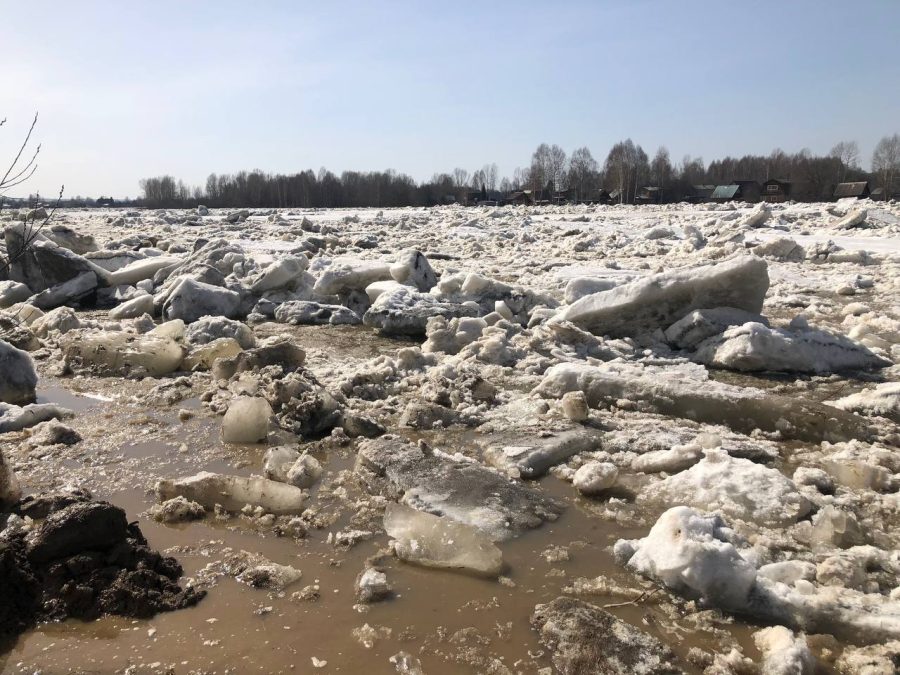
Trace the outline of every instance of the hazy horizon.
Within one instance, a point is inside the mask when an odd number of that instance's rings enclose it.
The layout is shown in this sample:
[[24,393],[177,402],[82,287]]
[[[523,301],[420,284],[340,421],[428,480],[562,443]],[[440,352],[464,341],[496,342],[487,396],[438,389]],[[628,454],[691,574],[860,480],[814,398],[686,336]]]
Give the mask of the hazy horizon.
[[664,144],[676,162],[685,154],[713,158],[805,149],[822,155],[841,139],[859,142],[862,166],[868,170],[873,147],[882,136],[900,131],[900,2],[871,0],[849,4],[828,2],[758,3],[749,7],[707,2],[608,2],[456,4],[453,8],[422,8],[416,3],[263,3],[250,9],[245,3],[125,5],[101,2],[79,4],[17,3],[7,6],[0,32],[8,57],[0,63],[1,101],[0,158],[12,157],[36,110],[41,114],[34,140],[43,144],[37,176],[12,193],[52,195],[65,183],[67,195],[135,196],[140,178],[168,173],[192,185],[203,185],[208,174],[257,169],[280,174],[327,167],[333,171],[395,169],[420,181],[458,166],[471,170],[496,161],[501,177],[526,164],[539,142],[557,143],[568,152],[587,145],[601,164],[614,142],[630,137],[650,154]]

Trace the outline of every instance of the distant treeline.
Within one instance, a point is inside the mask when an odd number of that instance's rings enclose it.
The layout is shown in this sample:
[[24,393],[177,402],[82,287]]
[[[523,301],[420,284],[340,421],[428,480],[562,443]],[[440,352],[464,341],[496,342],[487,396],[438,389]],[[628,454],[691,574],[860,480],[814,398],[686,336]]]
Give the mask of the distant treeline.
[[317,174],[310,170],[290,175],[270,174],[258,170],[208,176],[205,186],[190,186],[168,175],[141,180],[142,197],[135,202],[150,207],[185,207],[203,204],[209,207],[297,207],[304,208],[430,206],[453,202],[468,203],[481,200],[501,200],[520,191],[529,191],[537,201],[591,201],[603,190],[613,194],[616,203],[634,203],[642,187],[657,186],[667,202],[690,199],[698,185],[715,185],[747,180],[761,183],[769,179],[783,179],[793,183],[792,198],[802,202],[829,199],[837,182],[870,181],[873,187],[882,187],[888,199],[896,191],[894,183],[900,172],[900,134],[882,138],[874,153],[871,173],[860,168],[858,144],[850,140],[836,144],[828,155],[817,156],[806,150],[790,154],[777,149],[768,155],[748,155],[738,158],[727,157],[705,165],[702,158],[686,156],[679,162],[672,161],[666,148],[661,146],[652,157],[629,139],[615,144],[601,167],[586,147],[578,148],[569,156],[557,145],[541,144],[534,152],[529,167],[516,169],[510,177],[498,178],[497,164],[488,164],[472,172],[458,167],[451,172],[434,174],[431,179],[418,184],[412,177],[392,170],[367,172],[347,171],[337,175],[323,168]]

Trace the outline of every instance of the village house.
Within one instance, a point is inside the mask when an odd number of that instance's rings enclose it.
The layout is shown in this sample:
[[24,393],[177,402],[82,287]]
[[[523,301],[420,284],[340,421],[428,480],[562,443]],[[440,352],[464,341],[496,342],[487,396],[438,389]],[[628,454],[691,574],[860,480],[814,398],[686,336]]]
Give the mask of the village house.
[[685,200],[691,203],[702,203],[708,201],[711,197],[716,187],[715,185],[705,184],[691,185],[686,192],[685,196]]
[[732,201],[755,202],[759,201],[761,192],[760,185],[755,181],[738,180],[726,185],[717,185],[710,196],[709,201],[718,203],[722,203]]
[[866,181],[852,182],[839,183],[835,188],[833,195],[834,199],[852,198],[853,197],[860,199],[868,198],[871,193],[870,186],[867,180]]
[[791,199],[791,195],[793,186],[791,182],[783,179],[772,179],[765,181],[762,185],[762,197],[763,201],[775,203],[780,202],[784,202]]
[[611,203],[611,199],[610,192],[603,188],[599,188],[590,192],[589,195],[581,199],[578,203],[587,204],[607,204]]
[[655,186],[640,187],[635,198],[636,204],[657,204],[666,203],[668,201],[668,191],[663,188]]
[[514,191],[501,201],[501,205],[533,205],[535,201],[531,190],[520,190],[518,191]]

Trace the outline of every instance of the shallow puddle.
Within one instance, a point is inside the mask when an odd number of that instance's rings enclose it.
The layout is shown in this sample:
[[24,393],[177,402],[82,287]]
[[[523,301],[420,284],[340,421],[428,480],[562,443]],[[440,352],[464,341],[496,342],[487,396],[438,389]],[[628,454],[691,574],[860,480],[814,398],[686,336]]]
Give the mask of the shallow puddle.
[[[629,529],[591,516],[588,502],[574,495],[573,487],[550,476],[542,480],[539,488],[571,503],[559,520],[500,545],[509,568],[507,584],[451,572],[417,568],[386,557],[386,571],[396,596],[359,612],[353,594],[354,582],[368,557],[378,555],[388,542],[384,533],[345,551],[327,543],[328,533],[342,529],[347,513],[328,530],[312,530],[304,541],[258,532],[237,518],[220,525],[211,519],[189,525],[163,526],[140,514],[153,503],[153,497],[140,489],[97,495],[122,507],[138,521],[151,546],[160,550],[173,549],[189,578],[228,549],[254,551],[276,562],[301,569],[304,578],[281,594],[249,587],[223,577],[199,606],[144,621],[107,617],[93,623],[71,621],[58,625],[43,625],[23,636],[5,657],[4,672],[110,672],[134,666],[133,672],[156,672],[171,668],[176,672],[312,672],[312,658],[328,662],[319,672],[395,672],[388,658],[402,650],[419,657],[426,673],[486,672],[494,658],[514,672],[530,673],[550,663],[528,622],[536,604],[552,600],[575,578],[605,574],[633,588],[633,578],[614,564],[608,547],[618,538],[642,536],[643,530]],[[621,605],[609,611],[668,642],[683,657],[691,646],[714,648],[716,639],[683,626],[680,630],[652,603],[621,606],[622,597],[590,596],[589,602]],[[170,463],[169,470],[186,468],[173,444],[147,440],[121,448],[124,455],[152,463]],[[354,637],[353,630],[369,623],[382,636],[368,649]],[[540,553],[554,545],[568,548],[570,561],[550,563]],[[352,454],[333,453],[325,467],[331,471],[352,466]],[[318,585],[318,601],[291,600],[291,593],[309,585]],[[737,626],[730,630],[752,655],[748,627]],[[258,471],[261,449],[253,464]]]

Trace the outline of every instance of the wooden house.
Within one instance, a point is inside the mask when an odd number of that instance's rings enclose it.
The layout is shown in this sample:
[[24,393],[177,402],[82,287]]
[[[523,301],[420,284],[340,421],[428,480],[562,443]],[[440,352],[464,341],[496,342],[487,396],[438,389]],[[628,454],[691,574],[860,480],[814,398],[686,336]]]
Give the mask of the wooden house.
[[839,183],[835,188],[833,195],[833,199],[854,198],[861,199],[868,198],[871,193],[870,187],[868,181],[861,181],[857,182],[851,182]]
[[534,197],[531,190],[519,190],[511,193],[500,202],[504,205],[533,205],[535,202]]
[[793,186],[791,182],[781,179],[772,179],[765,181],[762,185],[762,192],[761,196],[763,201],[770,202],[784,202],[791,199],[792,190]]
[[592,191],[586,196],[580,200],[580,203],[587,204],[607,204],[611,203],[611,197],[609,191],[603,188],[599,188]]
[[761,191],[759,184],[755,181],[734,181],[730,184],[717,186],[710,196],[709,201],[720,203],[732,201],[753,202],[759,201]]
[[663,188],[655,186],[645,186],[638,189],[635,199],[636,204],[660,204],[668,202],[668,191]]
[[686,191],[685,200],[692,203],[702,203],[708,201],[711,197],[716,187],[715,185],[705,184],[699,184],[697,185],[691,185]]

